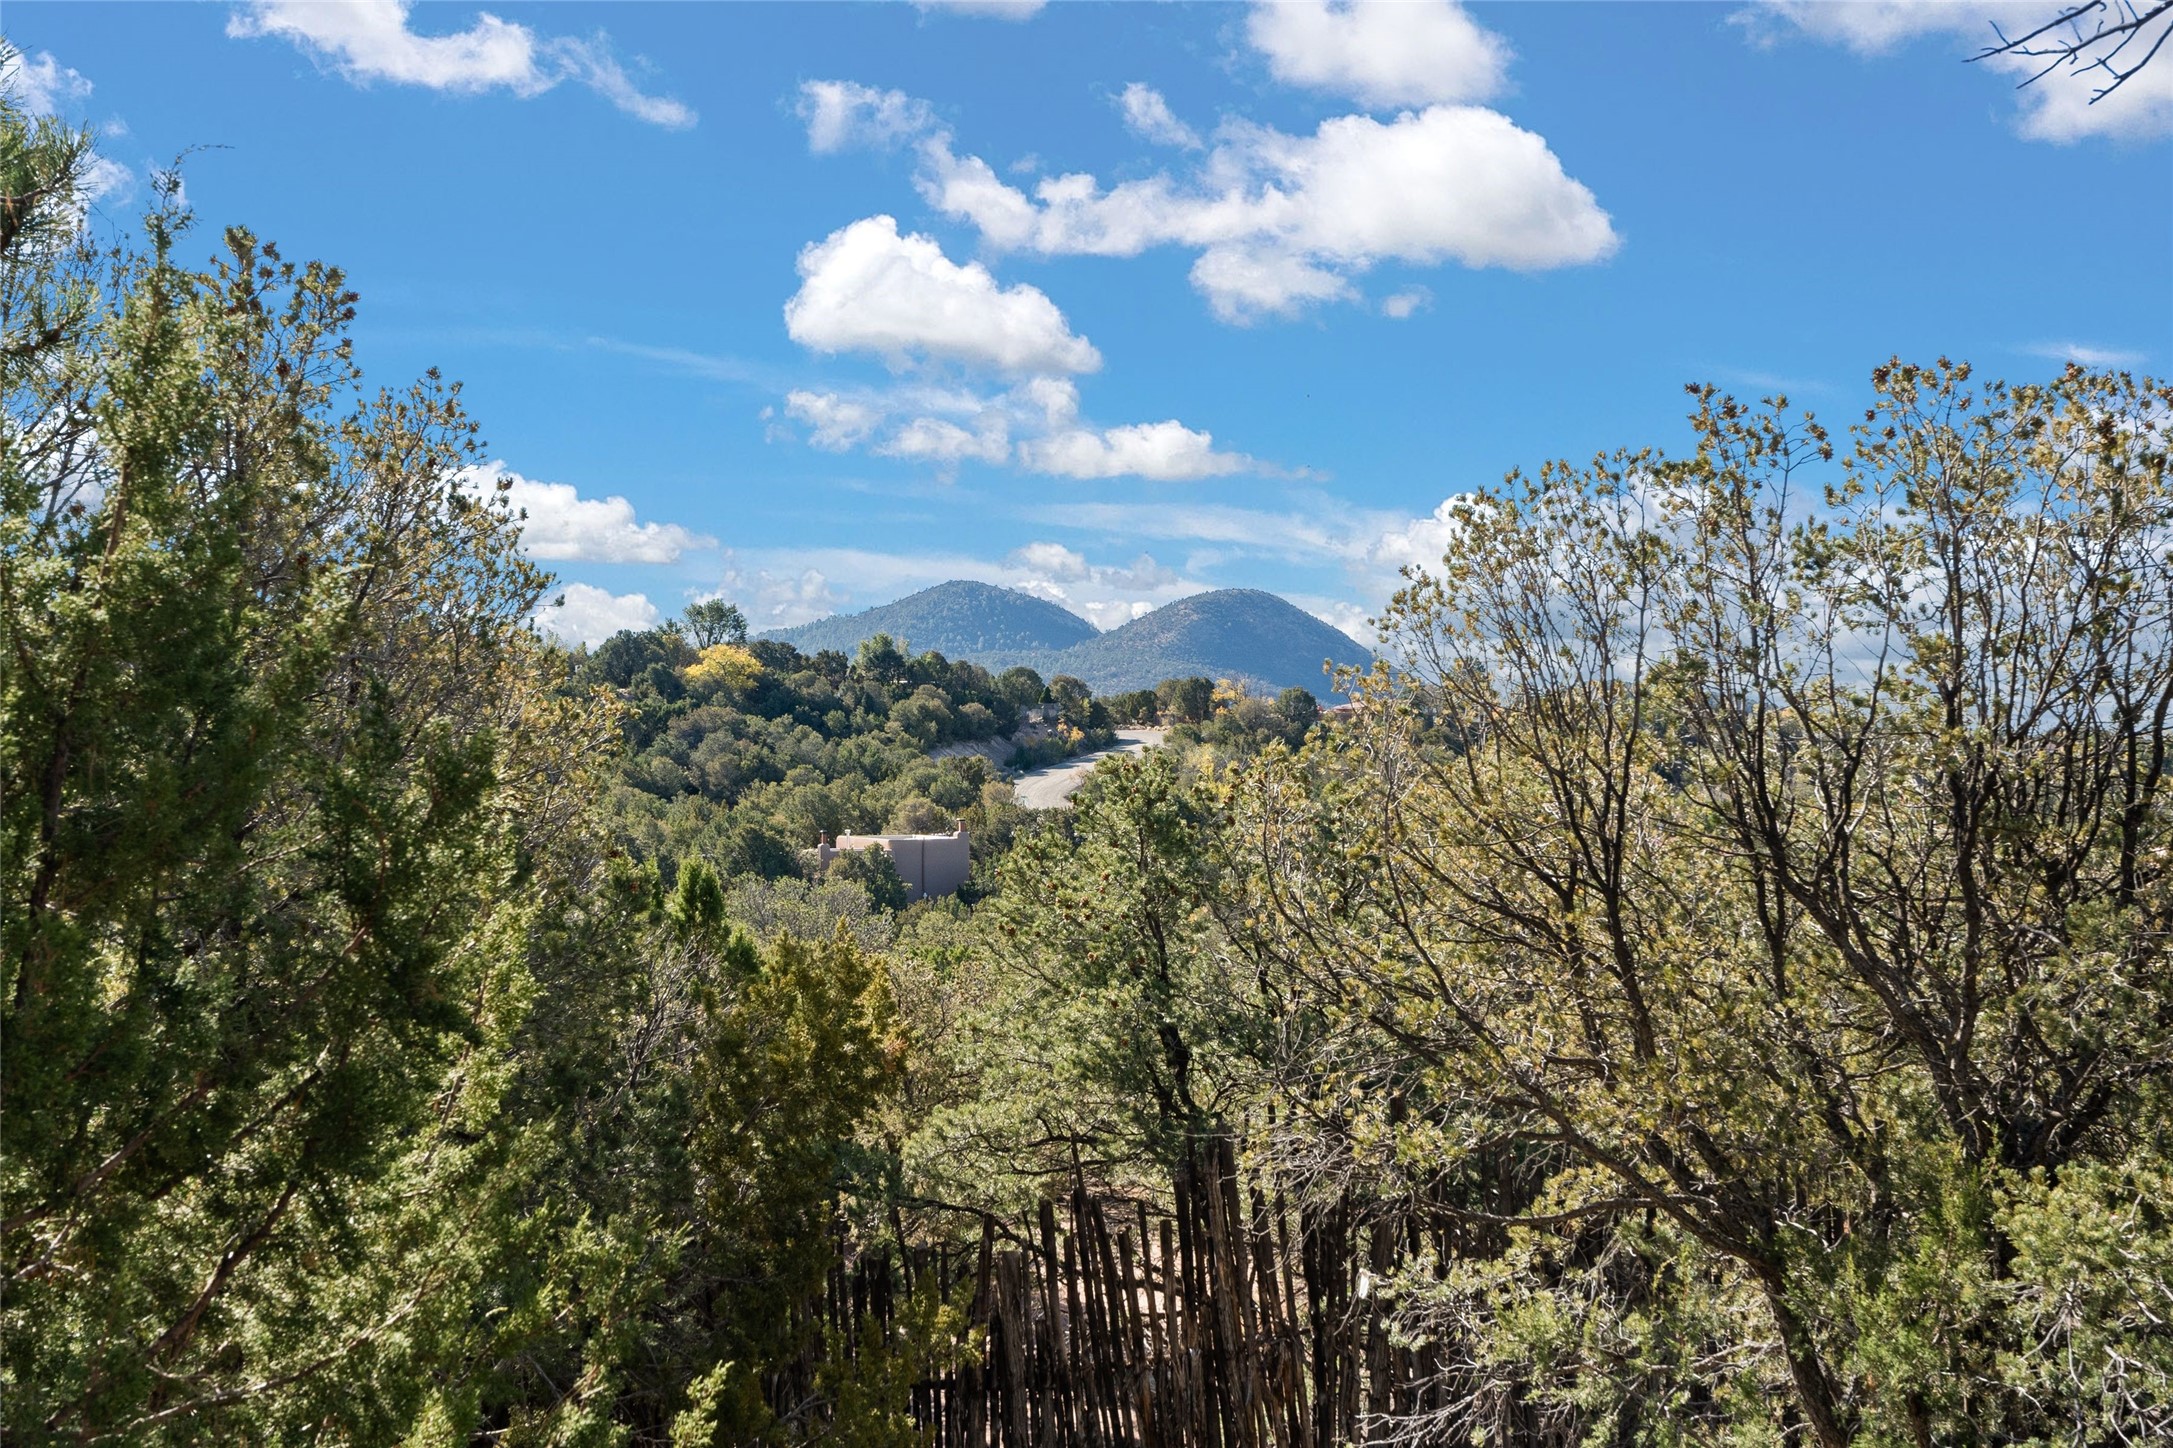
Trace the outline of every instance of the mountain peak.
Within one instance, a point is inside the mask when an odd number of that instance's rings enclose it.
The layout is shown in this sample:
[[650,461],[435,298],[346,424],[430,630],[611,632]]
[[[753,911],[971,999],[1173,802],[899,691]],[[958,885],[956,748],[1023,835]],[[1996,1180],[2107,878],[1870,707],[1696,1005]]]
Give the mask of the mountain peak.
[[902,642],[914,652],[936,651],[953,658],[976,658],[986,654],[1056,652],[1095,637],[1093,625],[1049,600],[1025,592],[971,580],[950,580],[884,605],[848,615],[837,615],[764,635],[811,653],[828,648],[851,653],[863,640],[883,632]]
[[1179,599],[1066,651],[1064,672],[1075,674],[1101,693],[1149,687],[1166,678],[1196,675],[1244,680],[1274,690],[1295,685],[1323,694],[1333,692],[1324,665],[1363,667],[1371,662],[1370,652],[1341,632],[1276,595],[1257,589],[1223,589]]
[[1272,690],[1298,684],[1322,695],[1333,692],[1323,665],[1365,667],[1371,653],[1344,634],[1272,593],[1246,588],[1218,590],[1178,599],[1106,633],[1052,602],[1024,592],[969,580],[952,580],[882,606],[767,634],[810,653],[827,648],[850,652],[876,633],[888,633],[915,653],[931,650],[996,669],[1024,664],[1045,675],[1073,674],[1101,694],[1151,687],[1166,678],[1198,675],[1245,680]]

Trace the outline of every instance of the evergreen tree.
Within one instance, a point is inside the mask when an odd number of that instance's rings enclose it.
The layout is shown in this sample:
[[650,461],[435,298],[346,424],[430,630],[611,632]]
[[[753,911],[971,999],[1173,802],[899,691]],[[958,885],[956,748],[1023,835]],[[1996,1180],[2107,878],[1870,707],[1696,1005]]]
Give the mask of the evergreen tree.
[[143,248],[96,257],[78,226],[84,143],[0,103],[0,268],[8,343],[0,367],[9,424],[0,434],[0,970],[0,1220],[4,1220],[6,1422],[9,1436],[166,1440],[392,1437],[434,1414],[462,1423],[478,1391],[473,1371],[516,1325],[475,1316],[478,1291],[548,1292],[554,1253],[528,1250],[520,1194],[536,1141],[499,1115],[512,1042],[530,1000],[525,941],[550,891],[571,867],[565,826],[596,736],[587,704],[553,696],[549,663],[523,623],[545,582],[516,552],[517,519],[461,485],[478,452],[454,390],[432,378],[403,393],[358,394],[345,331],[355,300],[336,269],[295,265],[238,229],[204,272],[175,260],[190,219],[164,187]]

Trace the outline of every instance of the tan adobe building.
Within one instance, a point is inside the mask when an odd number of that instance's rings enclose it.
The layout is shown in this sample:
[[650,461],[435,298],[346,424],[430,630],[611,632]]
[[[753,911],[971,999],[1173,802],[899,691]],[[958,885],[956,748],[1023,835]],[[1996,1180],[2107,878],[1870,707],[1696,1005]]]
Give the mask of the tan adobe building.
[[947,834],[905,835],[842,835],[833,843],[826,839],[818,843],[816,857],[820,868],[844,852],[880,847],[888,851],[893,864],[913,900],[953,894],[962,886],[970,870],[970,834],[959,828]]

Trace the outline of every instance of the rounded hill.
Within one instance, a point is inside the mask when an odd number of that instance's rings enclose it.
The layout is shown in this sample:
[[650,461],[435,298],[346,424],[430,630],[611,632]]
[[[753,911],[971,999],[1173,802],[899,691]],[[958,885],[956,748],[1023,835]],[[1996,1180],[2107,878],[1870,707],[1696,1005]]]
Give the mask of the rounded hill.
[[1345,634],[1274,594],[1252,589],[1226,589],[1181,599],[1071,648],[1051,664],[1082,679],[1100,693],[1151,687],[1166,678],[1195,675],[1243,680],[1274,690],[1297,684],[1318,693],[1332,692],[1324,665],[1364,667],[1372,662],[1371,652]]
[[913,652],[935,651],[952,658],[979,658],[986,655],[1055,653],[1097,637],[1088,621],[1045,599],[1018,591],[975,581],[953,580],[863,612],[826,618],[765,634],[811,654],[827,648],[852,653],[864,639],[886,633]]

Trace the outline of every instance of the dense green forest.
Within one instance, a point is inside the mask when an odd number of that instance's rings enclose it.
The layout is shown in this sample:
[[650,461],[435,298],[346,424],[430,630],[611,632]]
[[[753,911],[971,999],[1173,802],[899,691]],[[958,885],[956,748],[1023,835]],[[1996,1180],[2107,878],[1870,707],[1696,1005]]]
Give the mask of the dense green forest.
[[[653,864],[672,885],[680,860],[698,858],[725,875],[780,880],[803,874],[802,852],[824,836],[886,830],[918,834],[967,827],[985,858],[1008,843],[1018,818],[1000,769],[1042,763],[1111,743],[1111,713],[1077,681],[1016,667],[1000,675],[929,652],[908,656],[886,634],[864,641],[853,659],[829,649],[808,658],[787,642],[745,639],[744,621],[732,606],[713,603],[691,607],[685,620],[646,632],[623,632],[571,658],[564,692],[606,695],[615,702],[626,749],[608,800],[618,842],[632,857]],[[848,874],[875,864],[871,857],[834,862]]]
[[[1418,1385],[1353,1399],[1352,1439],[1499,1444],[2134,1444],[2173,1436],[2173,827],[2165,781],[2173,735],[2173,388],[2085,369],[2010,388],[1950,362],[1879,367],[1873,406],[1847,430],[1696,389],[1688,454],[1636,451],[1514,478],[1470,501],[1440,566],[1413,574],[1382,617],[1384,658],[1332,719],[1301,689],[1263,700],[1192,678],[1118,697],[870,642],[851,657],[753,640],[724,605],[581,652],[550,644],[530,621],[552,585],[519,551],[520,518],[461,481],[481,452],[453,382],[367,388],[348,338],[359,301],[342,274],[235,228],[210,239],[169,184],[133,236],[105,243],[83,221],[88,138],[0,103],[0,950],[0,1413],[12,1442],[911,1444],[937,1440],[929,1389],[1020,1345],[989,1313],[1051,1199],[1140,1228],[1132,1247],[1201,1215],[1258,1232],[1252,1296],[1216,1304],[1230,1333],[1304,1290],[1375,1333],[1348,1374]],[[876,867],[812,876],[800,851],[823,831],[971,827],[976,872],[960,897],[908,906]],[[1019,811],[1002,776],[1029,710],[1057,752],[1150,716],[1171,726],[1165,748],[1104,763],[1068,811]],[[1046,1316],[1117,1361],[1144,1302],[1089,1295]],[[1273,1370],[1287,1386],[1335,1324],[1296,1308]],[[1092,1442],[1133,1441],[1116,1398],[1077,1410]],[[1230,1161],[1254,1193],[1199,1202],[1201,1161]],[[1271,1439],[1225,1400],[1220,1442]]]

